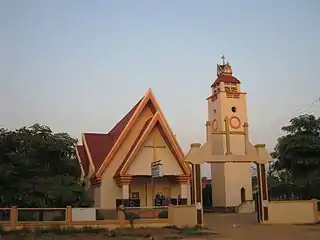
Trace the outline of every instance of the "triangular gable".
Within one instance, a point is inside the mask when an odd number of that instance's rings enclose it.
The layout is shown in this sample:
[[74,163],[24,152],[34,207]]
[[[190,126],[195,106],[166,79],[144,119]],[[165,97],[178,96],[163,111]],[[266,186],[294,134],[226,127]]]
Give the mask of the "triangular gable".
[[165,141],[170,150],[177,161],[182,170],[185,175],[190,175],[189,169],[185,163],[183,158],[181,158],[177,151],[178,150],[175,145],[175,143],[169,134],[168,128],[165,123],[159,111],[152,117],[152,119],[147,122],[144,127],[141,131],[126,157],[118,169],[114,177],[117,177],[125,175],[130,166],[133,162],[137,154],[143,145],[145,141],[151,133],[154,128],[157,127],[162,137]]
[[[150,88],[149,90],[143,98],[133,114],[131,118],[128,123],[119,136],[117,140],[101,166],[99,170],[98,169],[95,177],[100,178],[106,168],[110,163],[115,154],[126,137],[129,131],[132,127],[138,117],[143,110],[147,105],[147,104],[151,103],[151,107],[155,109],[152,110],[159,112],[157,113],[160,114],[161,120],[164,126],[164,129],[166,129],[168,138],[172,141],[172,145],[176,155],[182,162],[184,159],[184,155],[182,150],[174,136],[156,100]],[[189,175],[190,173],[189,168],[185,169]]]

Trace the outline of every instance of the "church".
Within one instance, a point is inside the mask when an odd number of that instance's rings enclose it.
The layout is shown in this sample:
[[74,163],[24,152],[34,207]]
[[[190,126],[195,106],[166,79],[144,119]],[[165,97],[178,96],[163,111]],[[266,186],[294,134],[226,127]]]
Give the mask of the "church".
[[[86,188],[95,202],[95,207],[107,209],[114,209],[120,205],[135,207],[143,207],[166,206],[170,204],[181,205],[190,204],[190,166],[184,162],[184,154],[173,133],[150,88],[147,92],[125,116],[107,133],[82,133],[82,145],[76,146],[76,153],[82,167],[83,180]],[[151,172],[151,165],[154,163],[161,163],[161,177],[157,178],[153,178]]]
[[[192,182],[192,168],[185,160],[185,156],[150,88],[146,93],[126,115],[107,133],[82,133],[82,145],[78,145],[76,149],[77,155],[82,167],[83,178],[86,188],[94,200],[96,207],[112,209],[120,205],[140,207],[166,206],[170,204],[181,205],[190,204],[194,202],[192,191],[194,187]],[[208,118],[206,122],[207,142],[210,142],[210,153],[219,155],[245,154],[246,141],[242,135],[248,136],[247,127],[247,116],[246,93],[240,90],[240,81],[233,75],[231,65],[222,58],[222,64],[217,64],[217,77],[211,86],[211,95],[207,98],[208,106]],[[223,212],[234,212],[238,206],[245,204],[254,212],[254,205],[252,193],[252,181],[251,164],[247,162],[217,162],[211,163],[212,205],[214,211]],[[156,163],[160,163],[162,168],[161,178],[153,178],[151,167]]]

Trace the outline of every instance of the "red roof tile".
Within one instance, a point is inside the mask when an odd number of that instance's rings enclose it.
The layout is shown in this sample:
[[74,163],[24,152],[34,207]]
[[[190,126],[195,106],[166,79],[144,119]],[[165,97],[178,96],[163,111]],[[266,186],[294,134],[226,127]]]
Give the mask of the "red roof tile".
[[85,149],[83,145],[76,145],[77,149],[80,159],[85,175],[87,175],[89,170],[89,162]]
[[234,83],[238,84],[241,83],[238,79],[231,75],[219,75],[218,77],[212,85],[211,87],[216,84],[219,84],[220,82],[229,83]]
[[84,133],[84,137],[86,142],[96,171],[98,170],[116,142],[119,137],[127,125],[143,98],[138,101],[138,102],[112,129],[107,134],[91,133]]
[[108,134],[90,133],[85,133],[84,135],[91,157],[91,158],[96,170],[98,170],[101,165],[114,144],[115,141],[113,140],[112,136]]

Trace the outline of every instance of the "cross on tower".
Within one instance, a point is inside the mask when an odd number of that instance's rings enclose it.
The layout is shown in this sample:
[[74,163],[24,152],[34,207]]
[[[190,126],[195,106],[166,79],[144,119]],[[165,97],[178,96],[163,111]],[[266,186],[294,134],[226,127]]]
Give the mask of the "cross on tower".
[[231,155],[230,138],[231,135],[243,135],[245,138],[245,152],[247,155],[248,145],[248,140],[249,142],[248,135],[248,124],[246,123],[244,123],[243,128],[244,126],[244,131],[230,131],[230,127],[229,125],[230,120],[228,116],[226,116],[224,120],[225,124],[225,131],[212,131],[212,134],[221,135],[226,135],[226,155]]
[[223,62],[223,65],[225,65],[225,56],[223,55],[222,54],[221,58]]

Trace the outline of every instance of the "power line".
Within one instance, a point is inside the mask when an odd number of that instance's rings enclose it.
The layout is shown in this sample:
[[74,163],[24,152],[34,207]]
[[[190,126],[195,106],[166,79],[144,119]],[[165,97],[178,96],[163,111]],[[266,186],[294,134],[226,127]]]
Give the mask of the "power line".
[[[287,122],[294,117],[297,116],[308,114],[314,112],[317,104],[320,103],[320,97],[318,98],[306,107],[298,109],[297,109],[292,113],[290,115],[288,113],[284,118],[283,116],[283,120],[279,119],[280,120],[275,120],[270,124],[266,124],[261,127],[263,128],[260,128],[259,132],[255,132],[251,134],[255,135],[257,138],[257,136],[261,136],[262,132],[269,128],[274,124],[279,124],[277,123],[281,121],[281,125],[285,124]],[[287,116],[289,115],[289,117]]]

